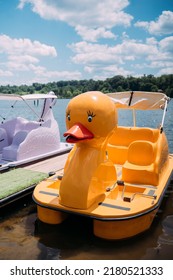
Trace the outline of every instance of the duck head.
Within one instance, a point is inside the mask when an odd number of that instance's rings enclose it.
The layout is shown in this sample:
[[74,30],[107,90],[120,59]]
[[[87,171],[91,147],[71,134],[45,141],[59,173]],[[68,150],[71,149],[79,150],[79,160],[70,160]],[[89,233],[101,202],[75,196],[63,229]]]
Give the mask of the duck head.
[[68,143],[75,143],[77,144],[86,143],[91,146],[97,144],[101,143],[117,125],[117,115],[115,105],[111,99],[103,93],[95,91],[87,92],[79,95],[73,98],[69,103],[66,109],[66,124],[67,130],[64,134]]

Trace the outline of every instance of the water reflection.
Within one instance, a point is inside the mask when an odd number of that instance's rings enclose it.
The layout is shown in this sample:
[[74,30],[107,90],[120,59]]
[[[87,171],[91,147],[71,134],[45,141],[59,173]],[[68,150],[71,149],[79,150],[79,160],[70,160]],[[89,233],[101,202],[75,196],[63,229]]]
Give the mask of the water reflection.
[[161,231],[157,238],[157,246],[152,247],[147,249],[145,256],[144,254],[144,259],[149,259],[162,260],[172,260],[173,258],[173,194],[172,185],[170,185],[170,187],[167,192],[165,196],[164,206],[163,210],[161,210],[162,217],[160,221],[161,229]]

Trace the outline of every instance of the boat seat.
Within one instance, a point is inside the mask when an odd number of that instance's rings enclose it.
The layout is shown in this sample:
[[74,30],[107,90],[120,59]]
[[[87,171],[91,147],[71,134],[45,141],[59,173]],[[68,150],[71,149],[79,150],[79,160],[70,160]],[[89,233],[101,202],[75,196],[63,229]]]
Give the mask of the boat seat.
[[8,146],[8,140],[6,130],[4,128],[0,128],[0,153],[2,153],[2,149],[6,146]]
[[128,152],[128,157],[127,159],[130,163],[142,166],[146,166],[152,164],[154,161],[154,147],[153,143],[152,143],[148,141],[133,141],[129,147]]
[[6,131],[8,139],[8,145],[12,144],[12,143],[14,136],[18,131],[25,130],[25,125],[27,121],[27,120],[21,117],[17,117],[13,119],[7,121],[2,124],[3,127]]
[[18,131],[15,135],[13,139],[12,144],[4,148],[3,147],[2,155],[2,159],[10,161],[13,161],[18,160],[18,151],[20,144],[24,141],[28,134],[29,133],[25,130],[20,130],[22,131]]
[[110,138],[108,142],[107,149],[108,155],[110,160],[114,163],[123,165],[127,159],[129,145],[133,142],[137,140],[142,140],[149,141],[153,143],[155,143],[157,140],[159,136],[159,129],[146,128],[140,127],[124,127],[118,126],[113,135]]
[[157,185],[159,180],[159,175],[157,166],[156,161],[156,144],[149,141],[134,141],[129,147],[127,155],[127,159],[122,168],[122,180],[126,182],[138,184],[146,184]]

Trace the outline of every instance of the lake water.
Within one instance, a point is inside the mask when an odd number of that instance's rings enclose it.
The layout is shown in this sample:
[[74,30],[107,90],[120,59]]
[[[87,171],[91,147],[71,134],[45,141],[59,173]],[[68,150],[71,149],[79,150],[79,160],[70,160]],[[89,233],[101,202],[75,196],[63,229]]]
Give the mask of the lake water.
[[[53,226],[44,224],[37,220],[36,207],[32,200],[27,201],[23,201],[14,206],[12,206],[8,209],[0,212],[0,260],[21,259],[39,259],[46,260],[50,259],[73,260],[96,260],[103,259],[107,260],[144,259],[173,259],[173,189],[171,184],[166,193],[162,204],[158,212],[150,229],[146,232],[137,237],[123,241],[108,241],[102,240],[94,236],[92,230],[92,220],[80,217],[76,217],[72,216],[60,225]],[[167,136],[171,153],[173,153],[173,102],[170,102],[166,116],[164,129]],[[54,110],[55,116],[59,124],[62,141],[65,128],[65,109],[69,100],[58,100]],[[157,127],[161,120],[161,113],[155,112],[149,112],[145,118],[143,112],[138,112],[141,127],[152,123],[152,127]],[[129,124],[132,120],[130,112],[121,112],[119,123],[121,125]],[[1,107],[0,115],[7,112],[6,107]]]

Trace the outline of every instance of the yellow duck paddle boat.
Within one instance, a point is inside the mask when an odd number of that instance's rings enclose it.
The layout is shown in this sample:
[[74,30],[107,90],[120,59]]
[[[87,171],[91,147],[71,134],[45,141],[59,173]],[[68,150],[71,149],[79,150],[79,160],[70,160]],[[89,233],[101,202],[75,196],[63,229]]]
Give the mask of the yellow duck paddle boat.
[[[163,93],[152,93],[134,92],[114,93],[106,95],[100,92],[87,92],[77,96],[70,100],[66,110],[66,122],[67,130],[64,134],[67,142],[75,144],[69,155],[64,168],[64,172],[62,176],[58,176],[58,173],[38,184],[35,189],[33,194],[33,198],[37,205],[38,211],[38,218],[45,223],[54,224],[60,224],[67,216],[67,214],[76,214],[85,216],[93,219],[93,230],[95,235],[102,238],[113,240],[131,237],[147,230],[150,226],[159,207],[172,176],[173,168],[173,156],[169,155],[167,139],[163,130],[163,125],[168,102],[169,98]],[[148,127],[123,127],[118,125],[117,112],[117,108],[140,109],[144,110],[151,109],[163,109],[163,116],[160,128],[153,129]]]

